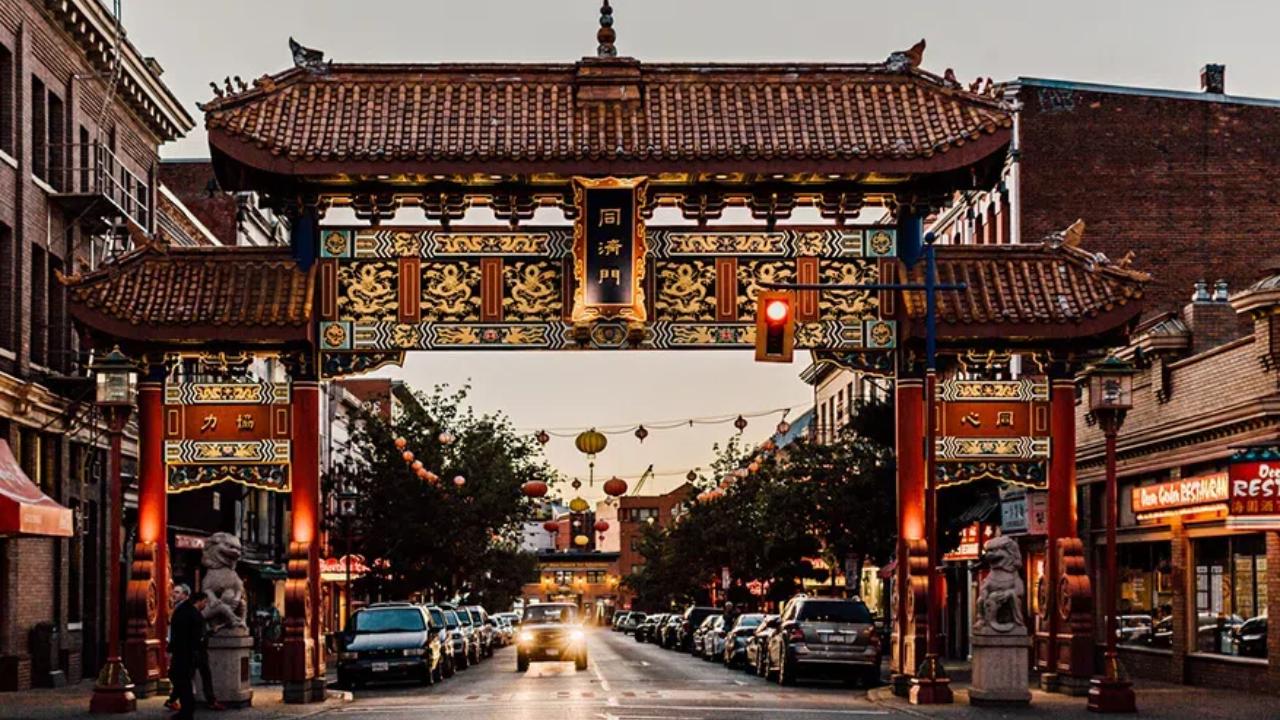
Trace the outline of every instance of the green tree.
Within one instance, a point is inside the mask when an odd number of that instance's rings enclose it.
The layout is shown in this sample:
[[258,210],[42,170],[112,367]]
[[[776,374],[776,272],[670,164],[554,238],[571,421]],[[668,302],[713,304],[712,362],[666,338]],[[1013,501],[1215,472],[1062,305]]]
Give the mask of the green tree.
[[[359,514],[355,521],[353,550],[370,560],[371,573],[360,581],[361,589],[384,598],[406,598],[415,593],[439,600],[461,596],[502,606],[519,593],[519,586],[534,575],[535,561],[517,550],[520,522],[532,515],[533,504],[520,493],[520,485],[530,480],[552,481],[553,475],[532,440],[517,434],[504,415],[476,415],[467,403],[468,387],[453,391],[438,385],[431,394],[415,393],[416,402],[406,403],[392,425],[371,414],[361,415],[352,434],[349,464],[326,480],[330,489],[347,482],[359,493]],[[395,444],[396,437],[406,438],[406,449],[440,480],[435,483],[423,482],[407,464]],[[446,447],[437,440],[444,430],[454,435],[454,442]],[[453,480],[459,476],[466,481],[459,487]]]

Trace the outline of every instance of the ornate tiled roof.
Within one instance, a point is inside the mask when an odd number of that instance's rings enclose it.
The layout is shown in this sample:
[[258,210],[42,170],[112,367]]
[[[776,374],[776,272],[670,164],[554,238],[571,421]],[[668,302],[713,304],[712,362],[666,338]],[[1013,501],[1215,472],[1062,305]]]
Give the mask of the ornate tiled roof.
[[154,342],[214,341],[220,337],[241,342],[285,342],[309,339],[315,271],[301,271],[286,247],[170,247],[148,244],[91,273],[64,278],[73,315],[88,326],[121,339]]
[[1009,142],[1012,115],[994,98],[964,89],[949,76],[943,79],[903,61],[874,64],[652,64],[618,58],[585,60],[575,64],[399,65],[332,64],[309,68],[297,67],[259,80],[242,92],[223,95],[204,105],[212,150],[258,170],[304,174],[347,173],[519,172],[570,173],[744,172],[889,173],[935,172],[959,168],[991,155]]
[[[1072,338],[1098,335],[1121,328],[1139,315],[1144,287],[1150,276],[1061,241],[1034,244],[961,246],[939,246],[937,250],[938,283],[967,285],[965,289],[940,291],[938,297],[939,336],[946,339],[985,338]],[[907,317],[914,322],[922,321],[925,313],[924,292],[904,292]],[[918,262],[909,271],[900,267],[900,279],[916,283],[924,283],[924,262]]]

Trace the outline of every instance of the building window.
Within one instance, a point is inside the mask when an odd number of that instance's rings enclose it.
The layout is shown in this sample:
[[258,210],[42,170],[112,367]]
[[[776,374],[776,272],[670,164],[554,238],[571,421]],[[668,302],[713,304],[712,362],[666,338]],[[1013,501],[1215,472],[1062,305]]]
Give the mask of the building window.
[[1259,658],[1267,658],[1267,562],[1264,537],[1261,533],[1234,537],[1201,539],[1193,542],[1195,581],[1196,630],[1195,648],[1198,652]]
[[554,573],[554,578],[556,586],[567,586],[572,584],[573,578],[573,571],[569,570],[556,570]]
[[643,522],[652,518],[656,520],[658,516],[658,509],[653,507],[639,507],[635,508],[624,508],[619,510],[619,518],[622,521],[637,522]]
[[47,134],[48,156],[48,172],[46,178],[52,187],[60,191],[64,189],[65,173],[65,166],[64,153],[66,149],[65,144],[65,111],[62,99],[52,92],[48,92]]
[[1117,639],[1120,644],[1150,647],[1170,648],[1172,636],[1172,602],[1171,543],[1120,544],[1117,548],[1117,561],[1119,572],[1118,623]]
[[633,563],[631,566],[631,573],[636,574],[643,572],[645,568],[645,563]]
[[47,367],[48,332],[47,301],[47,251],[38,245],[31,245],[31,304],[30,363]]
[[638,537],[632,537],[630,540],[630,550],[633,552],[639,552],[640,550],[641,539]]
[[14,65],[12,51],[7,47],[0,44],[0,150],[12,156],[14,152]]
[[31,86],[32,142],[32,173],[37,177],[44,180],[47,176],[47,147],[48,127],[46,113],[47,101],[44,83],[36,77],[32,77]]
[[604,584],[606,580],[606,572],[602,570],[592,570],[586,572],[586,582],[589,584]]
[[7,226],[0,223],[0,347],[12,350],[16,350],[15,328],[18,304],[16,291],[15,246],[12,230]]
[[48,291],[48,343],[49,367],[65,373],[69,366],[69,333],[65,305],[65,289],[56,276],[64,269],[62,260],[51,255],[48,258],[48,270],[46,284]]

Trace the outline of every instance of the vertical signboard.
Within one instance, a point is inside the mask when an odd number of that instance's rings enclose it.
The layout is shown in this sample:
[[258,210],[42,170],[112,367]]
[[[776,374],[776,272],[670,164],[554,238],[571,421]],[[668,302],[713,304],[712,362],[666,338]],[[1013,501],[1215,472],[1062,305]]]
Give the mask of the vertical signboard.
[[645,178],[620,179],[616,178],[591,179],[574,178],[574,193],[578,214],[575,225],[573,251],[576,288],[572,316],[573,322],[584,322],[603,317],[615,317],[638,323],[646,322],[643,286],[646,251],[644,227],[640,212],[647,182]]

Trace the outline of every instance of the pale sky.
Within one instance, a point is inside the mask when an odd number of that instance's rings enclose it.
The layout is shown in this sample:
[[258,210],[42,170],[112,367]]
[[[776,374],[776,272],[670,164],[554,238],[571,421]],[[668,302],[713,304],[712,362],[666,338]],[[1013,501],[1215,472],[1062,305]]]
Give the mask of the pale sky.
[[[1280,97],[1275,28],[1280,27],[1280,3],[1260,0],[1075,0],[1068,2],[1029,0],[613,0],[618,51],[645,61],[877,61],[926,37],[925,68],[940,74],[950,66],[964,83],[979,75],[1001,81],[1023,76],[1198,91],[1198,69],[1207,62],[1226,63],[1229,94]],[[164,79],[199,120],[195,103],[212,97],[208,82],[239,74],[245,81],[290,67],[289,35],[339,62],[570,61],[594,53],[599,0],[123,0],[123,19],[131,41],[165,67]],[[790,406],[797,416],[811,399],[809,388],[796,378],[805,361],[786,366],[754,364],[749,352],[418,353],[395,375],[417,386],[471,380],[478,410],[504,409],[521,428],[604,425],[743,413]],[[653,433],[642,446],[632,436],[615,437],[598,462],[598,476],[619,473],[632,481],[647,465],[677,471],[709,462],[711,443],[733,432],[730,426]],[[586,474],[585,462],[567,439],[557,439],[547,448],[550,460],[568,474]],[[204,133],[200,130],[162,150],[166,157],[207,157]],[[777,417],[752,421],[745,436],[754,441],[764,439]],[[671,488],[680,478],[668,476],[649,487]]]

